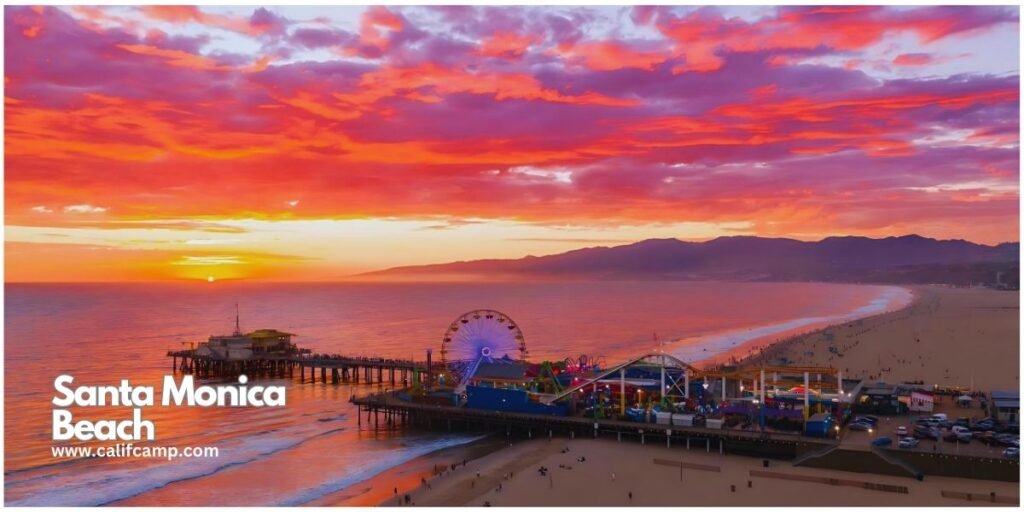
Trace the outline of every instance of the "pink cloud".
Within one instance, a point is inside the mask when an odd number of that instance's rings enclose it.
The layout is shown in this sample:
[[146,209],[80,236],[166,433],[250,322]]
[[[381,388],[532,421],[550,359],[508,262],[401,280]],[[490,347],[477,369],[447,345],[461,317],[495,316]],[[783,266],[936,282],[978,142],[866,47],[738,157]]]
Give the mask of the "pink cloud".
[[[245,212],[270,218],[333,218],[356,215],[502,217],[542,223],[706,222],[753,221],[759,233],[930,231],[923,234],[965,236],[984,223],[986,241],[1016,237],[1019,127],[1019,77],[979,74],[881,80],[872,75],[860,50],[895,30],[920,40],[892,63],[927,69],[943,56],[928,42],[1017,20],[1004,9],[835,7],[779,9],[757,20],[729,17],[714,9],[681,12],[661,7],[631,9],[631,20],[657,29],[660,39],[635,39],[601,32],[593,10],[484,7],[417,9],[372,7],[348,29],[322,24],[296,26],[268,10],[247,16],[214,15],[199,8],[151,8],[141,11],[162,26],[134,25],[104,10],[12,7],[6,10],[6,137],[8,222],[59,222],[60,215],[38,215],[37,205],[102,204],[111,222],[134,218],[230,217]],[[228,53],[216,50],[216,30],[226,29],[297,57],[274,60],[275,52]],[[197,24],[214,31],[176,31],[166,26]],[[337,59],[306,59],[311,50]],[[299,196],[302,208],[287,207]]]

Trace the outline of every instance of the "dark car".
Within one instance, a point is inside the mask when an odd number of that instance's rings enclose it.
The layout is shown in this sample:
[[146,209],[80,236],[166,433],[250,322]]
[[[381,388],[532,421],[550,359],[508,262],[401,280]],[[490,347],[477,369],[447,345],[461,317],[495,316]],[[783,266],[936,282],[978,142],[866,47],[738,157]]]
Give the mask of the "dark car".
[[969,443],[971,439],[971,436],[964,434],[959,434],[955,432],[951,431],[946,431],[942,436],[943,440],[948,442],[952,442]]
[[990,431],[972,431],[972,437],[976,440],[984,444],[992,444],[994,441],[994,433]]
[[869,423],[873,426],[877,425],[879,421],[879,418],[874,416],[868,415],[858,415],[852,420],[855,422],[864,422]]
[[866,431],[873,428],[872,424],[865,422],[854,421],[849,424],[849,429],[857,431]]
[[887,437],[879,437],[871,441],[873,446],[889,446],[893,444],[892,438]]
[[1004,434],[996,434],[994,437],[1000,445],[1005,446],[1019,446],[1019,437],[1015,435],[1011,434]]

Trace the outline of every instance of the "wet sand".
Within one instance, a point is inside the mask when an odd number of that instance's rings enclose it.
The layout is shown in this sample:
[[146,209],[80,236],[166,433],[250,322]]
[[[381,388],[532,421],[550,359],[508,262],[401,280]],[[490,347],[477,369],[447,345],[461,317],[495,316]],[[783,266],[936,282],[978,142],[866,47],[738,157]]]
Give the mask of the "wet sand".
[[396,500],[420,486],[423,479],[432,479],[443,469],[451,470],[451,466],[459,466],[501,450],[507,446],[504,439],[490,437],[469,444],[448,448],[417,458],[378,474],[364,481],[342,490],[303,504],[305,506],[355,506],[359,507],[374,506],[379,504],[396,505]]
[[[943,490],[1019,497],[1019,487],[1017,483],[931,477],[919,482],[915,479],[795,467],[786,462],[772,461],[768,471],[793,474],[830,477],[909,487],[909,494],[903,494],[815,483],[751,477],[749,470],[763,470],[761,459],[712,453],[696,448],[689,451],[681,447],[602,440],[557,438],[553,440],[525,441],[481,459],[470,461],[467,466],[429,480],[430,488],[423,486],[410,493],[411,502],[417,506],[480,506],[488,502],[493,506],[890,506],[965,506],[969,502],[941,497]],[[659,458],[721,467],[721,473],[684,468],[681,478],[679,468],[653,464]],[[549,468],[547,476],[540,475],[536,469],[541,466]],[[982,502],[970,502],[971,506],[986,505]],[[382,505],[395,505],[393,499]],[[586,456],[585,463],[576,459]]]
[[832,366],[843,370],[845,378],[861,378],[889,382],[922,381],[926,384],[984,391],[1019,388],[1019,292],[927,286],[912,287],[916,299],[904,309],[834,326],[777,343],[766,349],[763,356],[768,361],[782,357],[797,365]]

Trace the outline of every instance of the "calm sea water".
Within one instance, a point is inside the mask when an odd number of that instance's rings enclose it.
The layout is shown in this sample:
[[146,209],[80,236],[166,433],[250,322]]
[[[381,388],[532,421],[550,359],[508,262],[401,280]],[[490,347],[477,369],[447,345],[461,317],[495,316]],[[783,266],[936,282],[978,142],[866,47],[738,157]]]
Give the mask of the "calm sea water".
[[[74,376],[76,385],[115,385],[122,379],[156,387],[172,368],[166,350],[233,330],[234,304],[239,303],[243,329],[274,328],[297,333],[299,345],[323,352],[422,358],[426,347],[437,348],[447,325],[464,311],[481,308],[498,309],[515,319],[524,332],[532,361],[582,355],[603,356],[609,365],[658,346],[654,338],[673,341],[666,348],[687,360],[696,361],[733,349],[752,339],[773,337],[895,307],[909,299],[909,292],[895,287],[794,283],[587,282],[498,284],[261,284],[220,282],[211,284],[64,285],[5,285],[5,498],[8,505],[299,505],[344,489],[396,465],[443,448],[469,442],[472,437],[429,434],[375,434],[358,429],[349,397],[373,390],[369,385],[298,384],[296,380],[266,380],[259,382],[286,385],[288,405],[284,408],[148,407],[143,414],[157,425],[157,444],[172,446],[218,446],[218,458],[165,460],[147,459],[53,459],[51,451],[53,379],[63,372]],[[130,408],[72,410],[80,418],[128,419]]]

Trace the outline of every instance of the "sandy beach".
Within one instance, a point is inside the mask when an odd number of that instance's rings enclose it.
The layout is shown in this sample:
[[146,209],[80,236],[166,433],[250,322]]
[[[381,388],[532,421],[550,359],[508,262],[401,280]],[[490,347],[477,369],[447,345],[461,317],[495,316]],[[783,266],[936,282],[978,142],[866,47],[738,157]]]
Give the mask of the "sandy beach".
[[[941,496],[942,490],[1019,497],[1019,486],[1015,483],[933,477],[923,480],[795,467],[786,462],[772,461],[767,472],[826,477],[908,487],[907,494],[843,486],[751,476],[750,471],[764,471],[761,459],[705,452],[701,449],[686,450],[682,447],[602,440],[557,438],[553,440],[524,441],[428,480],[428,484],[409,493],[410,505],[423,506],[483,505],[500,506],[853,506],[963,506],[968,502]],[[721,468],[720,472],[672,467],[653,463],[658,458]],[[536,470],[542,466],[549,468],[546,477]],[[396,505],[399,499],[390,499],[381,505]],[[982,501],[970,505],[986,505]]]
[[[911,287],[916,299],[903,309],[823,329],[774,344],[765,350],[767,360],[785,357],[793,364],[835,367],[844,370],[844,377],[877,380],[893,383],[918,380],[943,387],[972,388],[986,392],[995,389],[1019,389],[1019,293],[986,289],[933,286]],[[829,346],[835,347],[836,352],[829,352]]]

